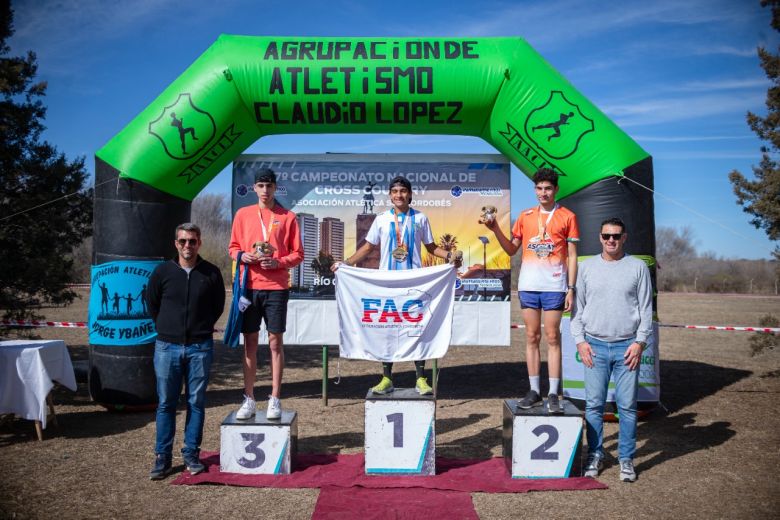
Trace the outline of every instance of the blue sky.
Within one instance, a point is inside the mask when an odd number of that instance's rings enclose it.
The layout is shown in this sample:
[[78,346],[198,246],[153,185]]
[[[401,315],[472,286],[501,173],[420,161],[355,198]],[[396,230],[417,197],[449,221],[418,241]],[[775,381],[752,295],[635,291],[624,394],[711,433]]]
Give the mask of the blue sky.
[[[697,251],[735,258],[770,258],[774,244],[749,224],[749,216],[736,205],[727,174],[735,168],[752,177],[751,166],[759,162],[761,143],[745,124],[747,110],[765,114],[765,96],[769,83],[759,65],[755,49],[761,44],[776,52],[779,38],[769,25],[770,11],[761,8],[758,0],[558,1],[406,2],[341,1],[315,2],[252,1],[82,0],[14,1],[16,35],[9,41],[12,56],[33,49],[39,57],[39,79],[48,80],[46,138],[69,157],[85,155],[91,172],[94,153],[117,133],[223,33],[253,35],[336,36],[518,36],[524,38],[587,97],[654,157],[657,226],[692,227]],[[336,152],[371,153],[495,153],[491,146],[477,138],[444,136],[377,135],[267,136],[250,147],[246,153],[313,153]],[[531,182],[513,174],[512,214],[534,203]],[[204,192],[229,193],[230,171],[223,171]]]

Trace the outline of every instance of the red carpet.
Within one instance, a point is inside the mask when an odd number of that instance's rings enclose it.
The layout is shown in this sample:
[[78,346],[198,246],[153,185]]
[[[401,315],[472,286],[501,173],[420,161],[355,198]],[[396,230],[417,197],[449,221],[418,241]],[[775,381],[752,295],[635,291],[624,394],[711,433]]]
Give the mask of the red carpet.
[[357,487],[378,489],[397,488],[419,488],[449,491],[498,493],[521,493],[533,491],[606,489],[607,486],[593,479],[583,477],[563,479],[511,479],[502,458],[474,460],[437,458],[437,474],[431,477],[391,476],[370,476],[365,474],[363,454],[344,455],[322,454],[298,455],[291,475],[249,475],[219,472],[219,453],[202,451],[201,458],[208,470],[192,477],[186,470],[171,483],[175,485],[216,484],[252,487],[291,488],[324,488],[328,487],[351,488]]
[[194,476],[185,471],[171,483],[175,485],[216,484],[253,487],[296,488],[319,488],[320,492],[312,518],[318,520],[344,520],[354,518],[365,520],[387,520],[424,518],[428,520],[479,520],[471,499],[470,492],[519,493],[534,491],[607,489],[606,485],[590,478],[548,479],[511,479],[502,459],[470,460],[437,458],[437,474],[431,477],[395,476],[365,476],[363,454],[347,455],[300,455],[296,458],[292,475],[246,475],[220,472],[218,452],[201,452],[201,459],[207,468],[205,472]]
[[416,488],[406,489],[373,489],[328,487],[321,490],[311,520],[343,520],[353,518],[364,520],[392,520],[403,519],[416,520],[422,518],[428,520],[479,520],[469,493],[454,491],[446,491]]

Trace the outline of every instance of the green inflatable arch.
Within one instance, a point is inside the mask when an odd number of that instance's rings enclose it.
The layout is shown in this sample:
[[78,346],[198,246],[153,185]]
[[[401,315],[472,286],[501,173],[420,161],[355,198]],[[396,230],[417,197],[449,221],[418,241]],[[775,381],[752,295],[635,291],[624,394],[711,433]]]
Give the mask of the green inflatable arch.
[[561,198],[606,177],[622,174],[624,169],[649,155],[586,99],[521,38],[448,39],[444,38],[326,38],[252,37],[223,35],[149,106],[96,154],[126,177],[189,201],[231,160],[263,135],[307,133],[399,133],[467,135],[481,137],[509,158],[524,173],[531,176],[540,166],[552,167],[561,173]]
[[[599,224],[605,217],[622,216],[629,228],[629,251],[652,258],[655,252],[652,192],[621,180],[626,177],[652,189],[652,161],[649,155],[584,97],[523,40],[518,38],[315,38],[223,36],[129,124],[96,153],[92,294],[108,293],[108,286],[123,287],[121,294],[139,295],[154,263],[175,254],[172,238],[175,226],[190,219],[190,201],[238,155],[262,136],[274,134],[320,133],[401,133],[479,136],[501,152],[529,177],[540,167],[550,167],[560,173],[560,199],[578,215],[581,234],[580,255],[597,254],[601,249],[598,239]],[[90,393],[98,403],[120,406],[149,406],[157,401],[152,360],[155,332],[149,318],[131,315],[129,299],[127,316],[111,313],[99,296],[90,302]]]

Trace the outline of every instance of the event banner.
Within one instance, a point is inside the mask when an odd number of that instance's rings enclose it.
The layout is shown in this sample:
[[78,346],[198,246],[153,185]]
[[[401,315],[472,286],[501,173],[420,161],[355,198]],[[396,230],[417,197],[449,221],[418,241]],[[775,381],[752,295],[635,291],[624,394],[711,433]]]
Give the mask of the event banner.
[[337,270],[336,277],[338,281],[336,293],[340,335],[340,357],[345,358],[378,361],[410,361],[443,358],[449,347],[452,334],[455,270],[453,266],[446,264],[438,266],[416,269],[392,271],[351,267],[344,265]]
[[[570,330],[570,317],[563,317],[561,324],[562,356],[563,372],[565,376],[563,383],[563,393],[565,397],[585,401],[584,368]],[[639,370],[639,385],[637,398],[638,402],[648,402],[655,403],[660,400],[660,373],[658,339],[659,337],[658,322],[653,322],[653,333],[648,339],[647,346],[641,355]],[[610,379],[607,397],[607,402],[615,402],[615,394],[614,379]]]
[[[478,222],[481,214],[488,207],[496,208],[497,219],[505,234],[510,234],[510,170],[508,161],[499,154],[327,154],[322,155],[242,155],[234,162],[232,207],[233,215],[239,208],[257,203],[257,196],[253,190],[254,174],[262,168],[272,168],[278,176],[276,199],[280,204],[296,213],[304,246],[304,262],[291,271],[291,299],[331,299],[335,298],[335,280],[330,265],[351,256],[365,241],[365,237],[375,218],[392,207],[389,200],[389,181],[400,174],[411,182],[413,191],[412,208],[424,213],[430,221],[436,245],[450,251],[463,253],[463,263],[455,280],[455,299],[459,302],[510,302],[510,260],[489,230]],[[379,262],[379,247],[357,266],[377,269]],[[435,266],[445,262],[423,251],[422,266]]]
[[89,317],[89,344],[121,346],[131,346],[154,341],[157,335],[154,323],[148,311],[144,295],[148,281],[154,269],[162,261],[116,261],[91,266],[91,287],[88,313]]

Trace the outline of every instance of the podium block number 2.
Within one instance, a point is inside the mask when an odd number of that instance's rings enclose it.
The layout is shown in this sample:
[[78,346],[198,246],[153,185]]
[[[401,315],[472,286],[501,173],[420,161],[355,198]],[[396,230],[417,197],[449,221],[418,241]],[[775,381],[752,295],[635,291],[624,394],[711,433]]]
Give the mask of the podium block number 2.
[[582,430],[582,419],[577,416],[515,416],[512,445],[512,477],[517,478],[526,478],[567,477],[571,475],[574,462],[580,446]]
[[238,464],[246,468],[253,469],[261,467],[264,463],[266,458],[264,451],[260,448],[260,444],[265,440],[265,433],[241,433],[241,434],[242,439],[249,442],[249,444],[245,446],[244,451],[248,454],[253,455],[252,459],[248,459],[243,456],[237,460]]
[[532,430],[532,433],[538,437],[545,435],[547,436],[543,443],[529,453],[531,460],[558,460],[560,454],[556,451],[548,451],[555,446],[559,439],[559,432],[552,424],[541,424]]

